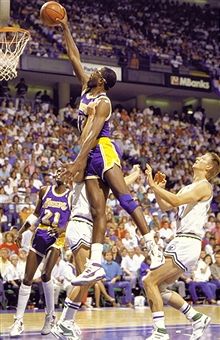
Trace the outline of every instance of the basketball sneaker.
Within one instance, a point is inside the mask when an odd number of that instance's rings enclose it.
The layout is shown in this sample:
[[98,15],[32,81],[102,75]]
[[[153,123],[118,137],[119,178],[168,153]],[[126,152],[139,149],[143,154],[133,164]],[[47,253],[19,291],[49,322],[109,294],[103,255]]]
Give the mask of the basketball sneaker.
[[78,340],[80,339],[81,331],[78,325],[72,320],[63,320],[65,321],[61,321],[54,325],[52,329],[51,328],[51,332],[57,339],[64,340]]
[[168,340],[170,339],[169,334],[168,334],[166,329],[162,328],[156,328],[151,336],[146,339],[147,340],[160,340],[158,339],[164,340]]
[[41,332],[42,335],[48,335],[51,331],[52,327],[55,325],[56,317],[54,314],[50,315],[51,314],[46,314],[45,317],[45,321],[42,329]]
[[98,281],[105,278],[106,276],[105,272],[101,265],[97,263],[92,262],[91,260],[87,260],[87,262],[85,266],[85,269],[78,277],[74,278],[71,282],[72,285],[77,286],[82,286],[90,284],[90,283]]
[[10,337],[16,337],[20,335],[24,330],[23,321],[22,319],[16,319],[15,317],[13,325],[11,326]]
[[196,340],[201,338],[204,333],[206,329],[209,325],[211,321],[211,319],[210,317],[206,315],[201,313],[197,313],[193,318],[192,324],[193,332],[190,338],[190,340]]

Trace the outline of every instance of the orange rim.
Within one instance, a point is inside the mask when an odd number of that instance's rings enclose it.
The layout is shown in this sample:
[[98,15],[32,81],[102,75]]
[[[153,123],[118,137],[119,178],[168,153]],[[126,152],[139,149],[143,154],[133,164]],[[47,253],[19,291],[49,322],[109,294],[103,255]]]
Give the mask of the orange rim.
[[0,27],[0,33],[7,32],[14,32],[14,33],[16,32],[25,33],[29,35],[30,35],[30,32],[27,30],[21,28],[15,27]]

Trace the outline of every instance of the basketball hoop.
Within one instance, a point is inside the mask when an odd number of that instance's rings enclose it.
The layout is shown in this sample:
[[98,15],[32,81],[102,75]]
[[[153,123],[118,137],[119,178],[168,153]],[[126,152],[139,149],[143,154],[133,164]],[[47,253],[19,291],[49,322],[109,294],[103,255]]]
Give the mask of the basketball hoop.
[[27,43],[30,38],[30,34],[27,30],[15,27],[0,27],[0,81],[4,80],[8,81],[8,80],[17,77],[17,71],[16,69],[18,65],[20,56],[21,56]]

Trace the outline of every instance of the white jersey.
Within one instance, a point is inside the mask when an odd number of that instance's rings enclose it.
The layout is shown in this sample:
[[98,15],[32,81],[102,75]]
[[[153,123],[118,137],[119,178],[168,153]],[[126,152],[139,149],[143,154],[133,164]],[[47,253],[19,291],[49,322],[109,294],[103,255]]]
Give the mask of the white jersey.
[[93,223],[90,208],[90,206],[87,198],[85,184],[84,182],[83,182],[78,184],[78,183],[74,185],[73,190],[73,196],[71,214],[71,220],[76,220],[85,221],[90,224],[92,225]]
[[[199,238],[203,238],[203,237],[205,233],[204,226],[207,221],[208,216],[207,212],[208,213],[212,199],[212,195],[208,200],[190,204],[185,204],[178,207],[177,218],[177,234],[181,233],[182,234],[186,234],[188,233],[197,235]],[[198,182],[189,185],[185,187],[180,191],[181,193],[186,192],[193,189],[193,188]]]

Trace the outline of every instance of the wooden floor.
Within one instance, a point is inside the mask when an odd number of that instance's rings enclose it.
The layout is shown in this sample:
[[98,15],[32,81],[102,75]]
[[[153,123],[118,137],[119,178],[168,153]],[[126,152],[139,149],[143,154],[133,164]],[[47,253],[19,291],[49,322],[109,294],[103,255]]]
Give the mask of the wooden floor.
[[[79,311],[77,317],[77,322],[81,329],[113,328],[122,327],[126,328],[133,327],[145,327],[152,324],[151,314],[148,306],[143,308],[138,308],[134,309],[128,308],[107,308],[95,309],[84,311]],[[44,318],[44,313],[31,311],[26,313],[24,318],[25,332],[36,332],[40,330],[43,324]],[[166,325],[175,325],[188,324],[184,316],[180,313],[169,307],[165,307]],[[212,318],[212,324],[220,324],[220,306],[199,306],[195,308],[201,312],[203,312]],[[13,313],[1,313],[0,318],[0,326],[1,334],[4,335],[9,332],[9,328],[13,322]],[[58,318],[61,312],[57,312]],[[213,337],[212,340],[216,340]]]

